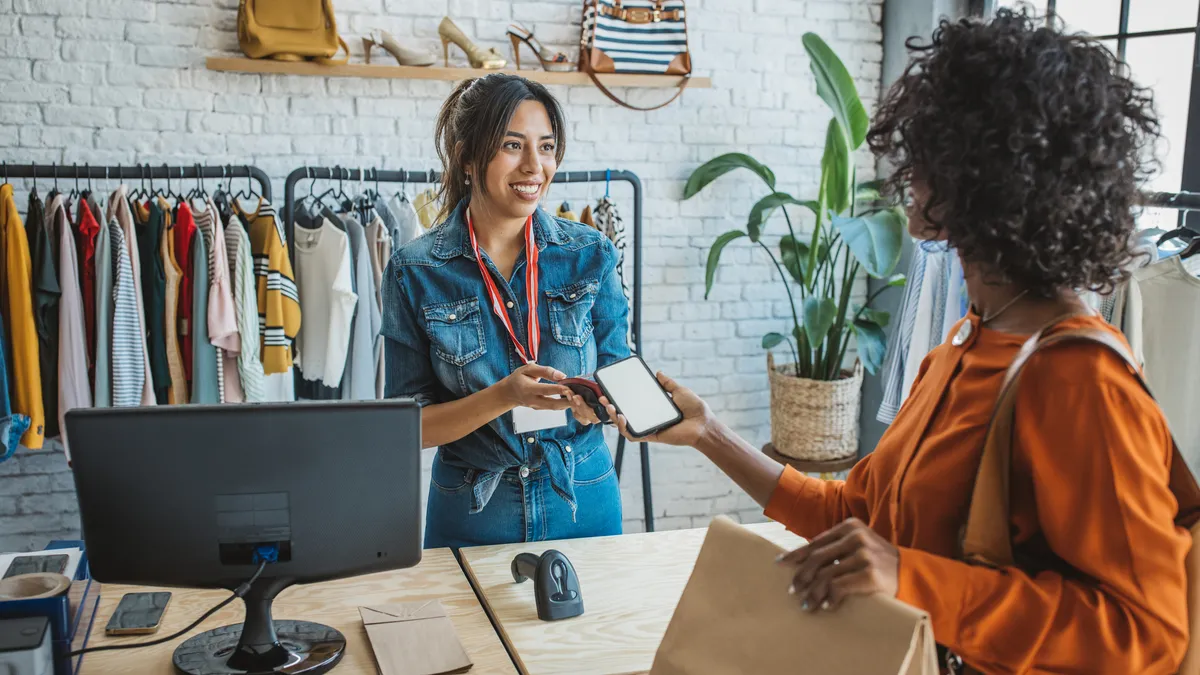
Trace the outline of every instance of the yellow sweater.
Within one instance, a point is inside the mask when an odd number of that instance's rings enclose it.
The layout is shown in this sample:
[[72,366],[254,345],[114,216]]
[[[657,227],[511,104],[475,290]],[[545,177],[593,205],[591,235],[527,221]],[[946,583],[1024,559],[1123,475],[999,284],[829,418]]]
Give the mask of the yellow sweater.
[[30,427],[22,437],[21,443],[29,449],[41,449],[44,440],[45,422],[39,366],[38,341],[33,318],[32,299],[32,268],[27,237],[15,202],[12,184],[0,185],[0,246],[5,267],[3,296],[0,300],[5,303],[7,318],[6,325],[12,358],[10,366],[14,386],[12,406],[14,411],[28,416],[31,421]]
[[257,298],[260,329],[261,355],[264,372],[269,375],[288,372],[293,362],[292,345],[301,324],[301,311],[291,263],[283,233],[272,206],[263,199],[256,213],[242,213],[250,225],[250,238],[258,293]]

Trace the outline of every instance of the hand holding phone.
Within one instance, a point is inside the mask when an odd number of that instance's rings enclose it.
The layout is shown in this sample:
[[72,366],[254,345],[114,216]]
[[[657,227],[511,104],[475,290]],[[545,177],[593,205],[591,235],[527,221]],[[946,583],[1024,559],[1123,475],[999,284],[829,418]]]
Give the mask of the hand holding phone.
[[106,634],[115,636],[122,635],[136,635],[151,634],[157,631],[171,598],[171,592],[150,592],[146,593],[128,593],[123,596],[106,627]]
[[645,437],[668,428],[684,420],[684,415],[640,356],[635,355],[596,370],[595,377],[606,398],[614,405],[617,412],[624,416],[628,433],[636,437]]

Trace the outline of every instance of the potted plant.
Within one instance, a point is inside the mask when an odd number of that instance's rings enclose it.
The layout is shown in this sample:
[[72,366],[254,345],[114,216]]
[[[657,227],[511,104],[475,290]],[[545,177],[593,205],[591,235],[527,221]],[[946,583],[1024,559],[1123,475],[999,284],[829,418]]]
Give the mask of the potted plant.
[[[779,453],[802,460],[823,461],[850,457],[857,453],[858,423],[863,368],[873,374],[880,368],[886,351],[885,328],[890,314],[870,307],[872,302],[884,289],[904,285],[904,276],[894,274],[907,222],[902,208],[883,202],[875,184],[857,184],[853,153],[865,142],[869,119],[845,66],[819,36],[809,32],[802,37],[817,84],[817,92],[833,112],[827,131],[816,198],[803,201],[777,189],[773,171],[747,154],[729,153],[712,159],[694,171],[686,183],[684,199],[693,197],[719,177],[740,168],[759,176],[770,191],[751,208],[745,227],[720,234],[710,249],[706,270],[706,296],[711,291],[723,249],[742,237],[764,250],[783,282],[792,308],[791,336],[773,332],[762,336],[762,347],[768,351],[768,369],[771,386],[772,444]],[[887,282],[859,305],[851,301],[852,284],[861,272]],[[778,209],[788,229],[778,242],[778,256],[762,235],[769,217]],[[812,232],[803,236],[793,222],[789,207],[809,210],[815,218]],[[786,342],[789,346],[793,362],[776,367],[770,350]],[[849,370],[842,366],[853,335],[857,341],[858,358]]]

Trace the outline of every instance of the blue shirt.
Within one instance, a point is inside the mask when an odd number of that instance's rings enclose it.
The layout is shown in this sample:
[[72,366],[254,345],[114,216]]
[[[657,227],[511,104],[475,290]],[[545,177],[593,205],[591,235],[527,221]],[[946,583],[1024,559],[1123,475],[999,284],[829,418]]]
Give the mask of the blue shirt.
[[[422,405],[455,401],[495,384],[523,365],[504,325],[492,310],[469,239],[464,202],[441,224],[395,251],[384,274],[382,294],[386,397],[413,397]],[[613,244],[600,232],[574,222],[551,216],[539,208],[534,215],[534,236],[539,250],[540,286],[538,310],[542,333],[538,362],[572,376],[590,377],[597,368],[630,355],[627,339],[628,308],[616,269],[618,256]],[[440,448],[443,461],[472,471],[473,496],[471,513],[478,513],[486,506],[504,470],[520,466],[546,466],[554,490],[576,511],[573,486],[574,458],[605,442],[600,425],[578,425],[568,413],[566,426],[518,435],[514,430],[511,413],[506,413],[463,438]],[[480,253],[506,304],[512,326],[522,345],[528,347],[525,254],[519,255],[510,280],[505,280],[486,253]]]

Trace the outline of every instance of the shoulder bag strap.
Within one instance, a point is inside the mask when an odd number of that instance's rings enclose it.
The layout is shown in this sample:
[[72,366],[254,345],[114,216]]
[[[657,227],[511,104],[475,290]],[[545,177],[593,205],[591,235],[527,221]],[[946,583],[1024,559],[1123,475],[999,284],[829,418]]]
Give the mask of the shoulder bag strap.
[[[1009,566],[1014,562],[1010,532],[1010,484],[1013,429],[1017,388],[1020,375],[1029,358],[1039,351],[1067,341],[1088,341],[1105,346],[1122,358],[1146,391],[1150,390],[1136,362],[1123,342],[1111,333],[1100,329],[1088,328],[1055,332],[1043,338],[1044,329],[1033,335],[1023,346],[1006,374],[986,436],[967,518],[962,535],[962,553],[965,560],[996,567]],[[1173,438],[1169,486],[1179,504],[1177,524],[1188,527],[1200,517],[1200,488],[1182,456]]]
[[619,105],[631,110],[640,111],[651,111],[663,108],[670,104],[680,97],[690,81],[690,76],[681,76],[681,81],[677,90],[671,98],[664,102],[658,105],[650,107],[640,107],[632,105],[620,99],[607,88],[599,79],[590,66],[585,64],[585,70],[595,86],[610,99]]

